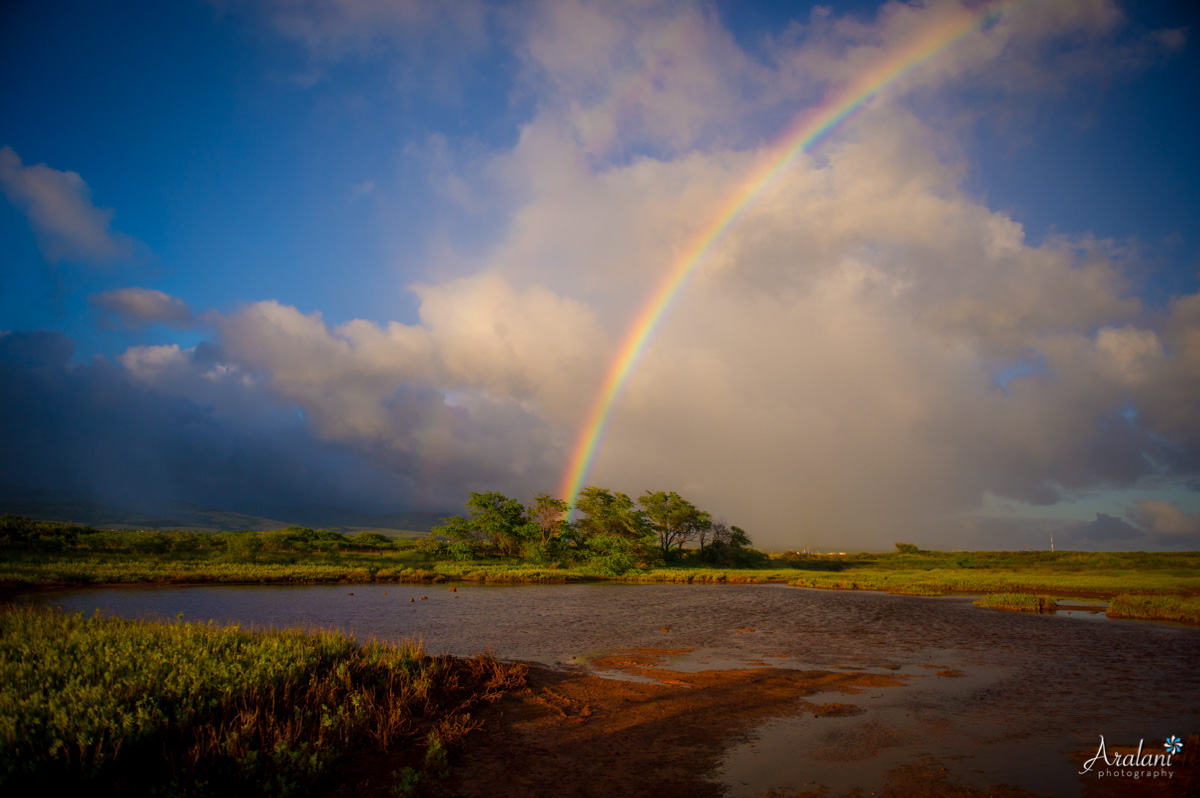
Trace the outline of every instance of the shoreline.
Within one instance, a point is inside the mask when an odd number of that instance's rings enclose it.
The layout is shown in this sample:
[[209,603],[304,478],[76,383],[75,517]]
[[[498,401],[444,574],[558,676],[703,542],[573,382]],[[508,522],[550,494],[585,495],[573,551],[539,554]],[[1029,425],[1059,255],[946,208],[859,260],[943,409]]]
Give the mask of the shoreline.
[[123,581],[69,581],[65,580],[25,582],[11,581],[0,582],[0,602],[17,593],[77,589],[184,587],[260,587],[415,584],[524,585],[604,584],[675,584],[726,585],[743,584],[780,585],[809,590],[884,593],[918,598],[973,597],[1009,592],[1046,593],[1057,597],[1104,600],[1129,592],[1148,595],[1165,595],[1200,596],[1200,587],[1179,590],[1147,587],[1117,588],[1106,590],[1092,590],[1057,587],[1035,582],[1024,585],[992,588],[951,588],[938,593],[909,591],[865,584],[843,585],[798,584],[785,578],[769,577],[761,579],[748,578],[740,574],[736,579],[714,578],[679,579],[667,574],[660,575],[650,571],[631,576],[571,575],[560,579],[480,576],[437,573],[431,578],[384,577],[311,579],[286,577],[254,579],[193,578],[183,575]]

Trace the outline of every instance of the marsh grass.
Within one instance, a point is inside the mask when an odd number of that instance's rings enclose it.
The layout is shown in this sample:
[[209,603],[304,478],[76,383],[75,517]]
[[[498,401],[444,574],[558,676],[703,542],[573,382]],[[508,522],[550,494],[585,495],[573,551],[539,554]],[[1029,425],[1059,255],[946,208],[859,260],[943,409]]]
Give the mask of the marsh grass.
[[1142,595],[1120,594],[1111,600],[1106,611],[1107,617],[1118,618],[1163,620],[1200,625],[1200,597],[1191,597],[1155,595]]
[[977,606],[993,609],[1032,613],[1054,613],[1058,602],[1050,596],[1015,593],[998,593],[985,596],[973,602]]
[[774,558],[760,568],[729,568],[699,565],[637,569],[615,576],[594,568],[495,559],[462,561],[424,560],[408,552],[343,553],[234,560],[230,556],[76,552],[30,553],[8,551],[0,561],[0,587],[16,588],[114,584],[234,584],[441,583],[455,581],[490,583],[561,583],[595,581],[704,584],[785,583],[798,587],[850,590],[870,590],[930,596],[953,593],[1027,593],[1111,597],[1121,593],[1200,595],[1200,557],[1193,553],[1069,553],[1050,558],[1037,553],[973,553],[971,567],[961,567],[951,555],[857,555],[842,557]]
[[881,591],[922,596],[968,593],[1040,594],[1109,597],[1121,594],[1200,596],[1200,552],[935,552],[909,546],[902,552],[823,555],[788,552],[767,557],[756,567],[735,568],[708,564],[694,551],[675,552],[666,564],[651,568],[612,568],[600,563],[493,557],[463,560],[448,558],[443,548],[424,546],[419,542],[391,540],[367,532],[350,538],[323,530],[293,528],[270,533],[217,533],[94,530],[0,515],[0,587],[12,589],[80,585],[123,584],[277,584],[482,582],[487,583],[555,583],[597,581],[706,584],[781,583],[808,588]]
[[357,750],[395,750],[398,746],[444,752],[475,726],[467,709],[524,682],[524,666],[499,663],[487,654],[466,660],[429,656],[418,643],[357,645],[351,637],[323,630],[246,631],[241,628],[192,623],[164,624],[65,614],[9,606],[0,611],[0,791],[13,794],[76,789],[102,793],[187,795],[215,794],[298,794],[317,790],[338,758]]

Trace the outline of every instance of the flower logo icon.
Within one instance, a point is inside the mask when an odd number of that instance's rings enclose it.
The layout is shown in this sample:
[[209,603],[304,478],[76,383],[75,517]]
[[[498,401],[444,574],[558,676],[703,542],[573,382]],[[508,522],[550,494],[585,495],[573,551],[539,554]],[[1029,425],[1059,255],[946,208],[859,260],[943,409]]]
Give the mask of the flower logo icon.
[[1172,755],[1179,753],[1183,745],[1179,737],[1172,734],[1165,742],[1164,746],[1168,753]]

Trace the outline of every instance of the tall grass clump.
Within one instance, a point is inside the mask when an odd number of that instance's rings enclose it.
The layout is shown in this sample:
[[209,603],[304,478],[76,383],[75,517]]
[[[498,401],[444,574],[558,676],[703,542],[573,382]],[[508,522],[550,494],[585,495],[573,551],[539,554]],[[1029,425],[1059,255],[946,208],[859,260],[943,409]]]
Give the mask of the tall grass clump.
[[92,793],[180,795],[234,794],[285,795],[319,791],[336,760],[350,752],[411,747],[418,753],[434,739],[444,749],[475,726],[466,711],[475,700],[494,698],[524,680],[524,667],[499,663],[486,654],[467,660],[428,656],[417,643],[357,645],[353,639],[335,632],[292,630],[258,632],[198,623],[163,624],[57,613],[10,606],[0,611],[0,792],[11,794],[78,789]]
[[1200,596],[1187,597],[1174,595],[1143,595],[1119,594],[1111,600],[1106,611],[1107,617],[1120,618],[1162,620],[1200,625]]
[[1015,593],[998,593],[985,596],[973,602],[977,606],[1010,611],[1034,613],[1054,613],[1057,605],[1056,600],[1050,596]]

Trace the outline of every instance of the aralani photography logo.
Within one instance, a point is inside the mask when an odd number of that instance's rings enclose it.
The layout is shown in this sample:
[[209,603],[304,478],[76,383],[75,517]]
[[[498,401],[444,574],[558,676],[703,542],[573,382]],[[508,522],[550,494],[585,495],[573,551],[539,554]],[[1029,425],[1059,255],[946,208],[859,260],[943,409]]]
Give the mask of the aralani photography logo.
[[1175,735],[1169,736],[1163,744],[1164,753],[1143,752],[1144,739],[1139,741],[1136,751],[1131,750],[1123,752],[1114,747],[1111,751],[1107,748],[1103,735],[1101,734],[1099,746],[1095,755],[1086,761],[1080,775],[1094,773],[1097,778],[1170,779],[1174,777],[1172,766],[1172,757],[1180,752],[1183,746],[1181,738]]

